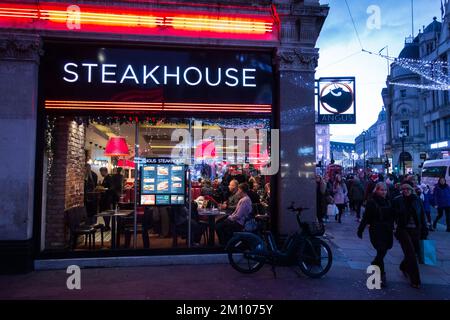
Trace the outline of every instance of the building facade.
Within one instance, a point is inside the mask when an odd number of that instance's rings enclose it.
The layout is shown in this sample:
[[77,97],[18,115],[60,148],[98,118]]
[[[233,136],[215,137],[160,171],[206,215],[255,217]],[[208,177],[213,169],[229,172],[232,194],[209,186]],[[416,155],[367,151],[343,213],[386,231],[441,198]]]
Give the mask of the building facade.
[[322,166],[326,166],[330,161],[331,157],[330,156],[330,125],[316,125],[316,163],[321,162]]
[[[263,129],[270,132],[280,131],[271,138],[280,145],[270,149],[280,161],[271,160],[278,173],[260,178],[271,185],[270,209],[274,231],[283,235],[296,229],[295,216],[286,212],[286,202],[308,203],[315,193],[314,177],[315,147],[314,77],[319,55],[315,43],[330,8],[316,0],[295,1],[291,0],[230,0],[225,4],[209,0],[195,1],[179,0],[168,3],[156,1],[82,1],[29,1],[9,1],[0,11],[0,91],[3,98],[0,114],[0,131],[5,173],[1,178],[0,269],[6,272],[19,272],[33,269],[37,261],[56,258],[123,256],[214,252],[214,230],[210,228],[209,252],[190,246],[194,223],[186,218],[186,244],[177,243],[177,214],[184,214],[177,205],[186,203],[190,209],[195,187],[191,178],[197,174],[214,178],[226,169],[234,175],[257,171],[257,162],[250,166],[247,158],[233,161],[221,157],[226,147],[205,151],[212,145],[227,140],[224,134],[228,129]],[[103,243],[103,230],[100,250],[96,246],[100,231],[90,224],[88,229],[77,229],[79,218],[90,219],[98,217],[99,210],[110,218],[112,232],[106,248]],[[173,163],[181,156],[181,140],[195,146],[194,164],[190,164],[185,186],[183,176],[175,173],[183,168]],[[173,238],[166,241],[152,237],[148,232],[147,207],[160,226],[159,233],[171,232]],[[112,187],[105,187],[108,174],[99,170],[102,165],[115,172]],[[122,211],[98,209],[105,204],[125,204]],[[188,130],[188,136],[170,139],[174,129]],[[73,238],[78,232],[89,242],[89,247]],[[268,156],[257,145],[253,157]],[[102,189],[92,188],[97,179],[104,182]],[[315,219],[313,207],[306,219]],[[194,136],[200,126],[202,137]],[[128,172],[124,178],[118,167]],[[126,236],[124,245],[118,234]],[[159,171],[155,177],[151,175],[155,168]],[[120,218],[120,212],[131,219]]]
[[385,145],[387,137],[386,126],[386,111],[384,106],[379,114],[377,120],[370,128],[359,135],[355,139],[355,155],[356,163],[359,168],[364,168],[364,161],[366,161],[366,168],[374,167],[381,164],[386,157]]
[[[387,138],[386,149],[399,173],[403,174],[403,162],[405,167],[405,172],[419,172],[425,156],[428,159],[437,159],[448,156],[450,135],[450,111],[448,90],[435,90],[426,86],[437,84],[397,65],[393,64],[391,68],[391,74],[388,78],[388,87],[382,90],[382,96],[386,107],[387,117]],[[406,40],[404,48],[400,54],[399,58],[448,63],[449,47],[448,42],[449,38],[450,8],[450,3],[445,0],[443,19],[442,23],[435,17],[429,25],[423,28],[415,38]],[[389,84],[390,82],[407,84],[404,86],[400,86]]]

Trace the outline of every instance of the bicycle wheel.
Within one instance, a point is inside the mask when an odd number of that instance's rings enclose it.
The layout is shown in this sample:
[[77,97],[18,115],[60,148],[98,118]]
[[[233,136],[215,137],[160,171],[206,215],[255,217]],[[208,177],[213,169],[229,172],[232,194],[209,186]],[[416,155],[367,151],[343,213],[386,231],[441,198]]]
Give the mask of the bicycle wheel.
[[328,244],[322,240],[317,238],[311,238],[305,240],[301,245],[298,252],[297,259],[298,264],[302,272],[309,277],[314,278],[319,278],[326,274],[331,267],[332,263],[332,253],[330,248]]
[[257,248],[257,244],[253,243],[247,239],[236,239],[228,244],[228,259],[232,267],[239,272],[248,274],[256,272],[262,268],[264,264],[264,258],[257,254],[254,254]]

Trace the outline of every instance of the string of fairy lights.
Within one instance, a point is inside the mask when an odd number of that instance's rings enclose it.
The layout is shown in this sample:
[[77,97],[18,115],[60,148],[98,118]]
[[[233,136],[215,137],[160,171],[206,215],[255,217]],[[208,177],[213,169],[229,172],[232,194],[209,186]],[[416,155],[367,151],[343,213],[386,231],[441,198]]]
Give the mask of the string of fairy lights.
[[425,82],[418,84],[414,83],[410,83],[389,81],[389,84],[399,86],[428,90],[450,90],[449,66],[447,62],[439,60],[432,61],[406,58],[397,58],[369,51],[363,49],[363,52],[379,56],[389,61],[394,65],[397,65],[418,75],[429,82]]

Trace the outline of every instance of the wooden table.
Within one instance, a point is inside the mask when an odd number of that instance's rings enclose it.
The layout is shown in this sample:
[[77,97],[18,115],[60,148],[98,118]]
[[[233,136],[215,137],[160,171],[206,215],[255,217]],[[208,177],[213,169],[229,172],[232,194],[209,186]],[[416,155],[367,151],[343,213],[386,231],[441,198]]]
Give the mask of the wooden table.
[[134,212],[134,210],[118,210],[117,212],[113,210],[107,210],[95,215],[98,217],[103,217],[108,216],[112,218],[111,235],[111,249],[114,249],[119,246],[118,240],[120,240],[120,238],[116,236],[117,234],[117,220],[116,222],[117,217],[124,217],[128,216]]

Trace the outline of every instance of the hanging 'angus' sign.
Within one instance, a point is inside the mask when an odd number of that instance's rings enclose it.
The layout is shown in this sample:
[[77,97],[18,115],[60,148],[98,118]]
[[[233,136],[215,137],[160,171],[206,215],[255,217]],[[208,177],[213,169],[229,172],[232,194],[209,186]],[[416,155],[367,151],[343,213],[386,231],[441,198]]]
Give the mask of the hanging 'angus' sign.
[[355,82],[355,77],[343,77],[341,78],[320,78],[318,81],[318,124],[355,124],[356,122]]
[[41,80],[45,101],[85,101],[149,103],[195,104],[236,104],[262,106],[272,106],[273,79],[271,54],[264,52],[230,51],[226,50],[174,49],[131,47],[103,47],[91,45],[72,45],[57,43],[46,43],[44,48],[45,52],[40,65]]

